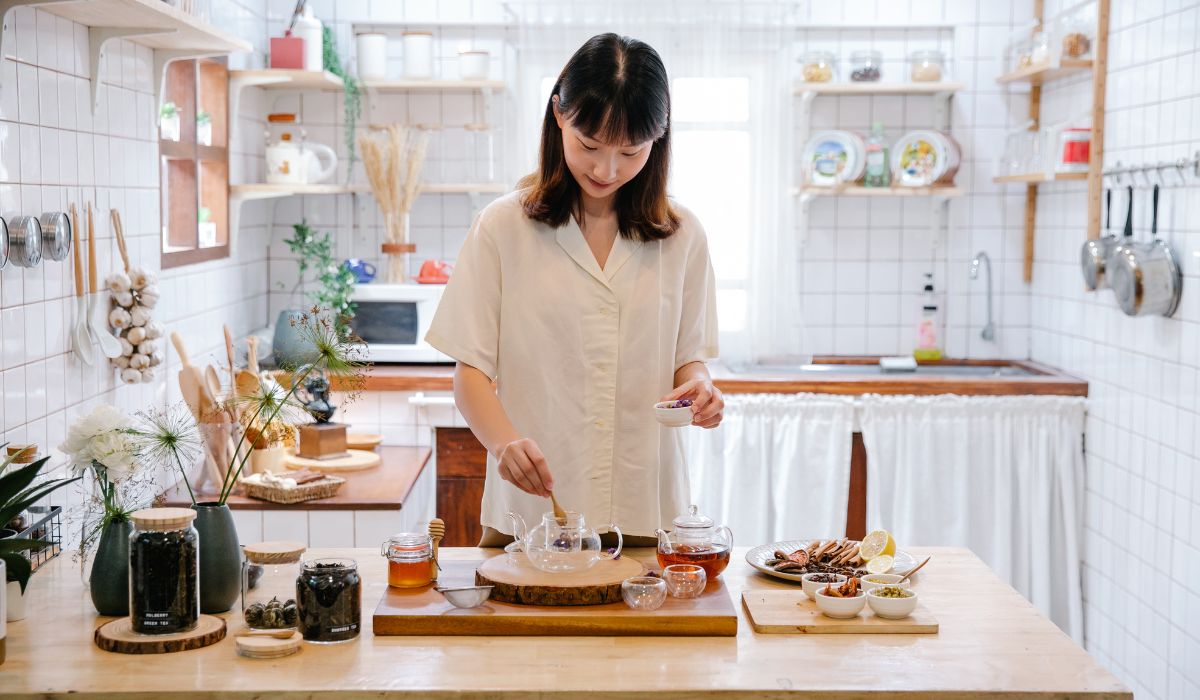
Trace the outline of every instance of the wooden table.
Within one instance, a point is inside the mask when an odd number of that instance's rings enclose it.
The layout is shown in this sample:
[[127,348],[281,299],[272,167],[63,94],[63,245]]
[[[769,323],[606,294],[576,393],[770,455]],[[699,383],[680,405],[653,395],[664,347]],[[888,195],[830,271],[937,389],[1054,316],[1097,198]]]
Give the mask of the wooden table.
[[[495,699],[513,697],[693,698],[744,697],[760,700],[800,696],[830,698],[896,697],[993,698],[1001,694],[1042,698],[1132,698],[1132,693],[967,551],[947,548],[912,549],[913,555],[933,554],[934,560],[921,572],[917,591],[942,624],[939,635],[756,635],[739,607],[739,635],[735,638],[518,638],[374,637],[370,615],[385,586],[385,562],[371,549],[314,551],[315,556],[350,555],[358,559],[364,578],[364,633],[358,641],[332,646],[305,645],[298,655],[270,662],[237,657],[232,638],[205,649],[160,656],[125,656],[99,651],[90,640],[98,621],[69,557],[60,557],[32,579],[27,620],[8,624],[8,660],[0,669],[0,696],[22,700],[73,694],[97,698],[142,697],[301,699],[320,693],[349,698]],[[725,576],[735,595],[747,588],[787,588],[791,585],[758,575],[744,561],[745,548],[739,548]],[[476,559],[486,554],[479,549],[443,549],[444,557]]]

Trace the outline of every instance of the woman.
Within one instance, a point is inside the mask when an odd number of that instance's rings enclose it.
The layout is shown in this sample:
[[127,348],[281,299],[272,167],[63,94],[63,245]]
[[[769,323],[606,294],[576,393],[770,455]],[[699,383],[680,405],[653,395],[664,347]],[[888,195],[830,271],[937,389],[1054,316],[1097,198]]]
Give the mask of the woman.
[[703,230],[693,214],[667,199],[670,152],[669,82],[660,57],[649,45],[611,33],[590,38],[570,59],[555,84],[545,113],[538,171],[522,180],[517,191],[490,204],[476,219],[427,336],[428,343],[456,359],[455,404],[489,454],[482,508],[483,547],[511,542],[512,526],[504,514],[515,511],[532,527],[551,506],[546,499],[552,491],[564,508],[581,512],[593,527],[616,523],[628,535],[648,537],[683,512],[690,501],[679,432],[656,424],[653,406],[658,401],[690,397],[694,411],[693,425],[711,429],[721,423],[723,403],[703,361],[717,356],[715,281]]

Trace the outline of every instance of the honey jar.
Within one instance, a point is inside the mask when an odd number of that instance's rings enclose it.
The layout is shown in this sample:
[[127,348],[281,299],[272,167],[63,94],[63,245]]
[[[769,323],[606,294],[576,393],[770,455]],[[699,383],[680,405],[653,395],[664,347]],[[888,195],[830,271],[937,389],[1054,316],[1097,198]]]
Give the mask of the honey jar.
[[433,578],[432,541],[430,535],[423,533],[397,533],[388,538],[381,548],[381,553],[388,561],[388,585],[397,588],[414,588],[429,585]]

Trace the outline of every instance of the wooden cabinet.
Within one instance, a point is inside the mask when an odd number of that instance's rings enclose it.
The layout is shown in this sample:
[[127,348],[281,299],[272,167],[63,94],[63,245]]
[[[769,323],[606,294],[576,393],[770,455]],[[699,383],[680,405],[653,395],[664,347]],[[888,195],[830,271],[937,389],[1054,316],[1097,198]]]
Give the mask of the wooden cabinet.
[[480,516],[486,470],[487,452],[468,428],[435,428],[435,445],[437,476],[436,485],[437,516],[444,520],[446,525],[446,536],[442,546],[476,546],[482,535]]

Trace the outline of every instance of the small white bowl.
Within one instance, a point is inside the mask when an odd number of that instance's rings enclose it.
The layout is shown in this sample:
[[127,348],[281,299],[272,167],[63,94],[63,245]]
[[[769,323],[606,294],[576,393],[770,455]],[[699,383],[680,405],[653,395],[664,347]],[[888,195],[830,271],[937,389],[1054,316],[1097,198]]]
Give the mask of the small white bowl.
[[667,407],[675,401],[668,401],[655,404],[655,411],[656,419],[659,423],[669,427],[684,427],[689,425],[693,422],[694,412],[692,406],[688,406],[673,408]]
[[802,575],[802,588],[807,597],[811,600],[815,599],[816,591],[830,584],[827,582],[820,582],[812,581],[809,577],[820,576],[832,576],[836,578],[832,585],[839,586],[847,581],[847,577],[840,574],[826,574],[815,572]]
[[[860,579],[861,584],[864,591],[869,591],[878,587],[897,584],[903,577],[898,574],[870,574]],[[904,588],[910,587],[905,584]]]
[[481,606],[490,596],[494,586],[469,586],[471,587],[447,588],[437,588],[438,592],[442,593],[446,600],[456,607],[466,609]]
[[909,616],[916,609],[918,595],[909,589],[905,589],[910,595],[904,598],[888,598],[877,595],[878,588],[867,592],[867,602],[876,616],[888,619],[901,619]]
[[819,610],[828,617],[839,619],[851,619],[857,617],[864,608],[867,602],[867,595],[860,590],[856,596],[851,598],[844,598],[829,596],[818,590],[814,599]]

